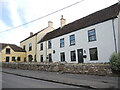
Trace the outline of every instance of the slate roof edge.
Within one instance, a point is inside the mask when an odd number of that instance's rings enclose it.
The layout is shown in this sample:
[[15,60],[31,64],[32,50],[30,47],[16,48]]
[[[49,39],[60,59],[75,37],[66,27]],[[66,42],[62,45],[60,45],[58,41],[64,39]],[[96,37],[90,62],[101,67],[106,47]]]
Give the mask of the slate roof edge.
[[[3,44],[6,46],[2,48],[1,48],[0,52],[1,51],[8,46],[12,48],[13,51],[18,52],[27,52],[25,50],[18,46],[14,44],[3,43],[0,43],[1,47]],[[15,46],[20,49],[22,50],[14,50],[16,49],[11,46]]]
[[[60,36],[70,33],[76,31],[80,29],[86,28],[86,27],[100,23],[107,21],[112,19],[117,18],[118,14],[114,16],[111,16],[111,17],[101,21],[97,21],[96,23],[93,23],[89,25],[75,30],[68,32],[66,32],[61,35],[55,36],[56,37],[52,36],[52,37],[48,39],[48,38],[45,40],[44,41],[45,37],[48,37],[46,36],[58,29],[62,29],[60,28],[58,28],[53,31],[46,34],[38,43],[46,41]],[[88,16],[93,15],[96,13],[98,13],[103,10],[107,9],[114,6],[118,5],[120,4],[117,3],[115,4],[101,10],[95,12],[86,16],[82,18],[81,19],[88,17]],[[76,20],[68,24],[67,25],[72,24],[79,20],[81,20],[79,19],[77,20]],[[117,6],[119,7],[120,7],[120,6]],[[63,28],[66,26],[65,24],[65,26]]]
[[21,43],[31,38],[41,32],[48,28],[47,26],[46,28],[45,28],[40,31],[39,31],[31,36],[30,36],[25,39],[19,42]]

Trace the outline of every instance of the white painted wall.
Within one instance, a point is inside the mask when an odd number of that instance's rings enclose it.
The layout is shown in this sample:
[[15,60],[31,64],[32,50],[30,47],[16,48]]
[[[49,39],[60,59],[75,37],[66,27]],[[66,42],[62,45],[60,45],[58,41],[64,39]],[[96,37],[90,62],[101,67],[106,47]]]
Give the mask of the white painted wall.
[[[68,34],[52,39],[52,50],[48,51],[47,49],[47,53],[52,53],[53,62],[60,62],[60,52],[65,52],[65,60],[69,63],[79,63],[78,62],[77,49],[82,49],[86,51],[87,52],[83,54],[88,56],[86,57],[88,58],[84,58],[84,63],[93,63],[100,62],[98,63],[105,62],[109,62],[109,58],[112,53],[115,52],[115,47],[113,33],[113,29],[112,20],[108,20],[110,21],[106,21],[102,23],[101,23],[91,26],[85,28]],[[90,61],[89,48],[95,48],[93,47],[97,47],[98,53],[98,60],[96,61]],[[92,42],[88,42],[88,30],[92,30],[90,29],[95,29],[96,33],[96,38],[97,40]],[[72,46],[70,46],[69,37],[70,35],[74,34],[75,34],[75,40],[76,44]],[[118,41],[118,20],[117,17],[114,21],[116,37],[117,40],[115,41]],[[71,51],[74,50],[76,51],[76,61],[73,61],[71,62],[70,50]],[[65,47],[61,48],[60,47],[60,39],[63,38],[64,38],[65,43]],[[40,52],[40,54],[43,54],[45,56],[45,51],[43,51],[44,53]],[[55,54],[53,54],[53,50],[55,50]],[[45,45],[45,41],[44,44],[45,48],[46,47]]]
[[38,58],[38,62],[42,61],[40,60],[40,56],[43,55],[43,61],[46,61],[46,52],[47,54],[46,49],[46,42],[43,42],[43,50],[40,50],[40,44],[38,44],[38,51],[39,49]]
[[[49,32],[53,31],[54,29],[51,25],[51,28],[48,23],[48,25],[50,27],[45,28],[44,30],[37,34],[37,43]],[[37,50],[37,60],[39,63],[40,59],[40,53],[39,55],[40,51],[40,45],[38,44],[36,44]]]

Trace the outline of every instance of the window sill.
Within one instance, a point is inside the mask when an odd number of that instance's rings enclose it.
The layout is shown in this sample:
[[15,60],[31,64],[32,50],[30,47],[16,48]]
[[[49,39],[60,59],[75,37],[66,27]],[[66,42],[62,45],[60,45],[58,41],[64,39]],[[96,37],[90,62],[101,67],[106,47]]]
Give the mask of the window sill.
[[70,61],[73,62],[77,62],[75,61]]
[[74,46],[76,44],[70,44],[72,45],[68,45],[70,46]]
[[87,41],[89,42],[98,41],[96,40],[90,40],[92,41]]
[[99,61],[97,59],[95,60],[89,60],[92,61]]
[[65,47],[61,47],[59,48],[63,48]]

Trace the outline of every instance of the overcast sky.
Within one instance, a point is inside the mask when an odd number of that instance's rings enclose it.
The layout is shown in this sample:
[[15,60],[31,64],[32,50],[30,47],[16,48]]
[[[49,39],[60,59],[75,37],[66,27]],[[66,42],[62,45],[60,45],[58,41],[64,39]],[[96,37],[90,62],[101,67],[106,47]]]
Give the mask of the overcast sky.
[[[118,0],[80,0],[0,0],[0,43],[8,43],[15,44],[19,45],[19,42],[28,37],[30,32],[37,33],[35,32],[39,31],[48,26],[48,21],[52,21],[53,23],[54,28],[56,28],[60,27],[60,19],[62,14],[66,20],[67,23],[69,23],[81,18],[92,13],[100,10],[107,7],[112,5],[118,2]],[[4,31],[20,25],[33,20],[41,17],[51,13],[58,10],[75,3],[77,4],[70,7],[58,12],[41,19],[38,20],[32,23],[26,25],[9,31],[3,32],[1,31]],[[81,2],[79,3],[76,2]]]

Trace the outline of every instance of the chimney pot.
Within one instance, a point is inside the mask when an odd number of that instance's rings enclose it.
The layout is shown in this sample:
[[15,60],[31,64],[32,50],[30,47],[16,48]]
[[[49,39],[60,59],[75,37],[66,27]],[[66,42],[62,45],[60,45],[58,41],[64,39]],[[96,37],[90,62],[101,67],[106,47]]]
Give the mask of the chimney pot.
[[52,21],[48,21],[48,27],[53,27],[53,22]]
[[30,32],[30,36],[34,35],[33,34],[33,32]]
[[61,15],[61,20],[60,18],[61,22],[61,27],[63,27],[66,23],[66,19],[63,18],[63,15]]

